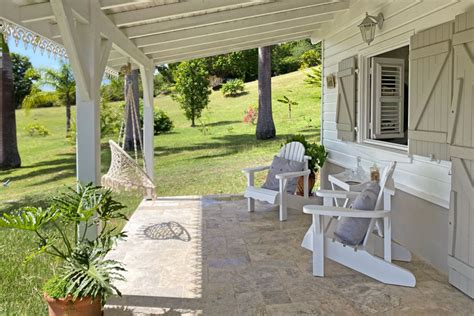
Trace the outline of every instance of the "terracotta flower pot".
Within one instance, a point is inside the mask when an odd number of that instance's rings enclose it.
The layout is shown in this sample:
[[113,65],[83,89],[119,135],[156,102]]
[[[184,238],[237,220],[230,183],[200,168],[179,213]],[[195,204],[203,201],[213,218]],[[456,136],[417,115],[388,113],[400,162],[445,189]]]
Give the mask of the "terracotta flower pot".
[[101,306],[101,302],[100,298],[96,298],[94,301],[91,297],[79,298],[75,300],[70,296],[60,299],[51,298],[45,294],[44,298],[48,305],[49,316],[101,316],[102,314]]
[[[295,194],[300,196],[304,196],[304,177],[302,176],[298,178],[297,185],[296,193]],[[309,190],[308,194],[311,195],[311,193],[315,185],[316,181],[316,174],[313,172],[311,172],[308,179],[308,190]]]

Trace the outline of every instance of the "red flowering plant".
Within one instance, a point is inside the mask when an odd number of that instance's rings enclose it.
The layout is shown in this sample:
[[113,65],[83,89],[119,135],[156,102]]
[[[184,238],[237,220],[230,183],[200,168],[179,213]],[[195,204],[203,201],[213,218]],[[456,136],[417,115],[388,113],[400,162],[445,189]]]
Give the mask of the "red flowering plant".
[[255,125],[257,121],[258,115],[258,110],[257,108],[253,106],[249,106],[247,110],[244,111],[244,116],[243,121],[248,124]]

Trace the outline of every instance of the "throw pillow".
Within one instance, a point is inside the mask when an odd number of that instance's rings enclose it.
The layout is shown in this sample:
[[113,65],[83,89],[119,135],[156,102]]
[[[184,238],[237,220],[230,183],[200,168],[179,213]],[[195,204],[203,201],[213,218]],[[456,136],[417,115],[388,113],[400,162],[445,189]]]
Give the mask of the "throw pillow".
[[[279,191],[279,180],[275,176],[282,173],[302,171],[304,170],[304,162],[301,162],[290,160],[276,156],[275,156],[270,167],[266,180],[262,187],[267,189]],[[287,192],[291,194],[295,192],[297,184],[297,178],[293,178],[288,180],[287,185]]]
[[[354,246],[361,244],[363,241],[368,228],[370,224],[370,219],[366,218],[361,218],[343,217],[338,223],[334,233],[335,237],[344,244]],[[365,188],[357,197],[354,201],[352,207],[353,209],[362,210],[374,210],[378,195],[380,191],[380,187],[377,182],[370,182]]]

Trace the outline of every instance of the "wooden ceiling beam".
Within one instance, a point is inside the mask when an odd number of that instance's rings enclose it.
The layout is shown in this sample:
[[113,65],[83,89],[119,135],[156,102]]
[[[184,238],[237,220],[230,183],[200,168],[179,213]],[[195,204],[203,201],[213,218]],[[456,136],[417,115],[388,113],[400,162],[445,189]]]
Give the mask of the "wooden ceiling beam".
[[202,37],[188,40],[169,42],[159,44],[145,47],[142,49],[145,54],[150,54],[162,52],[173,51],[194,50],[208,46],[214,47],[220,45],[239,40],[243,42],[258,40],[259,39],[300,32],[307,32],[311,33],[318,29],[321,25],[321,23],[316,22],[310,23],[305,23],[297,25],[291,25],[287,23],[281,23],[278,25],[256,28],[251,33],[247,30],[243,31],[235,31]]
[[275,2],[256,6],[249,8],[243,8],[227,11],[195,16],[176,20],[164,21],[157,23],[152,23],[144,25],[120,28],[130,38],[137,38],[150,36],[168,32],[176,32],[189,29],[197,31],[204,26],[209,33],[213,33],[234,28],[234,25],[239,25],[240,28],[268,24],[283,20],[297,19],[309,16],[314,16],[346,10],[349,6],[349,2],[335,2],[327,3],[327,0],[294,0],[283,2]]
[[306,31],[304,32],[300,32],[265,38],[261,38],[257,40],[247,41],[236,40],[226,45],[218,45],[201,49],[187,51],[183,53],[183,51],[177,51],[153,54],[149,55],[155,62],[157,64],[197,58],[213,56],[231,52],[278,44],[281,43],[296,40],[308,38],[311,36],[312,31]]
[[151,21],[158,22],[162,20],[170,20],[180,18],[217,12],[258,5],[275,1],[273,0],[208,0],[204,1],[189,1],[161,6],[139,9],[131,11],[128,11],[107,15],[117,26],[121,26]]

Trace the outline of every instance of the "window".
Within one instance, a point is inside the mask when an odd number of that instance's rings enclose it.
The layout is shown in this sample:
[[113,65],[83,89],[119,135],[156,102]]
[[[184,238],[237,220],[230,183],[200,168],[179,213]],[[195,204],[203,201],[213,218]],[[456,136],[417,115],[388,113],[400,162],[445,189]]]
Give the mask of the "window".
[[374,56],[369,59],[370,72],[367,97],[368,95],[367,119],[368,125],[366,135],[366,139],[406,146],[408,142],[407,132],[408,128],[408,61],[409,47],[405,46],[398,49]]

